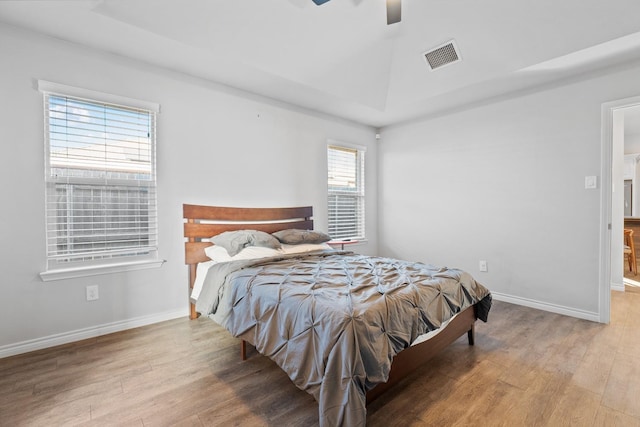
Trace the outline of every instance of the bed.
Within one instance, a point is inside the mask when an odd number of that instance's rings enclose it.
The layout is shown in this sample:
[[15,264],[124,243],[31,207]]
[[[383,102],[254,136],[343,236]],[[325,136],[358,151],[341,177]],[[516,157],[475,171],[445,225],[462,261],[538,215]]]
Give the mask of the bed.
[[[240,234],[247,230],[270,234],[287,230],[313,230],[312,207],[274,208],[242,208],[216,207],[184,204],[185,261],[189,268],[190,295],[198,295],[197,301],[191,300],[191,319],[204,313],[241,340],[241,357],[245,358],[247,342],[279,365],[298,387],[313,395],[319,403],[320,425],[366,425],[366,405],[461,336],[467,334],[469,344],[474,345],[474,325],[477,318],[486,321],[491,305],[491,293],[468,274],[459,270],[378,257],[366,257],[349,251],[325,249],[290,253],[274,247],[269,250],[282,251],[261,259],[242,258],[228,262],[212,263],[205,250],[211,255],[211,237]],[[194,293],[197,275],[200,280]],[[200,268],[209,262],[206,270]]]

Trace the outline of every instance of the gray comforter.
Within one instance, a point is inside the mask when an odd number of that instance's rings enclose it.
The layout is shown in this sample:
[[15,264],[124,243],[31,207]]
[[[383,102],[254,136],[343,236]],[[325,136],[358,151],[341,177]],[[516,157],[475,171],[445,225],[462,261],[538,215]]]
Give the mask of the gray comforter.
[[463,271],[385,258],[358,255],[348,252],[322,251],[299,255],[215,264],[210,269],[195,307],[197,311],[210,317],[232,333],[255,346],[258,351],[274,360],[289,376],[298,387],[313,395],[319,403],[320,426],[364,426],[366,421],[365,392],[377,384],[387,381],[392,359],[397,353],[406,348],[420,335],[436,329],[455,314],[476,303],[476,316],[485,321],[491,305],[490,292]]

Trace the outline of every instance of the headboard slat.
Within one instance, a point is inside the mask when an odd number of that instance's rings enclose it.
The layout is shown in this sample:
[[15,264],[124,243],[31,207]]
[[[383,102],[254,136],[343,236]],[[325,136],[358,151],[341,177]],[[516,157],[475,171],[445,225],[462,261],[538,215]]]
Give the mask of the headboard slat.
[[186,242],[185,245],[185,264],[196,264],[201,262],[210,261],[204,252],[205,248],[213,244],[209,242]]
[[183,207],[184,218],[196,218],[202,220],[235,221],[280,221],[290,219],[310,219],[312,216],[312,207],[308,206],[302,207],[278,208],[245,208],[223,207],[215,207],[185,204]]
[[272,233],[280,230],[289,228],[304,229],[313,229],[313,220],[306,220],[304,221],[269,223],[261,223],[221,224],[197,223],[184,223],[184,236],[188,238],[200,239],[214,236],[226,231],[230,231],[248,229],[263,231],[268,233]]

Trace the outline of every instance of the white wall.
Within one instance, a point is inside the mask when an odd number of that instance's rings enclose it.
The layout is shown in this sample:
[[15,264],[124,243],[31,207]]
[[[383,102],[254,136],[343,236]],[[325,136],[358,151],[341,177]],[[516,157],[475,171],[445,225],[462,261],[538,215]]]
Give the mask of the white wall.
[[[491,289],[498,298],[587,318],[598,319],[598,302],[600,189],[584,190],[584,177],[601,174],[601,103],[640,94],[639,68],[629,68],[551,88],[440,117],[383,129],[379,153],[379,249],[381,254],[464,268]],[[488,260],[489,271],[483,274],[477,270],[480,259]]]
[[[300,110],[224,87],[108,54],[93,52],[80,47],[0,25],[0,139],[4,153],[0,158],[0,197],[2,204],[0,223],[0,356],[143,323],[187,314],[187,272],[184,260],[182,230],[182,203],[234,206],[280,206],[313,205],[317,229],[326,229],[326,139],[342,140],[367,147],[367,243],[354,249],[363,253],[374,253],[377,247],[376,224],[376,146],[374,129]],[[157,121],[158,196],[160,257],[168,261],[162,268],[43,283],[38,275],[45,267],[43,128],[42,96],[34,88],[38,79],[160,103],[162,108]],[[99,284],[100,300],[85,302],[85,285]]]

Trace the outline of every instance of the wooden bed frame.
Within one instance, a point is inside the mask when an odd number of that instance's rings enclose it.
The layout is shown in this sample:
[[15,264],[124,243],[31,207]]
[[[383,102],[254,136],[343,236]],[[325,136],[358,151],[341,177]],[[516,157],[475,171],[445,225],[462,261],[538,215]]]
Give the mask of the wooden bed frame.
[[[293,228],[309,230],[313,229],[312,206],[284,208],[247,208],[217,207],[183,204],[185,248],[185,262],[189,267],[189,288],[190,294],[194,284],[197,264],[210,259],[204,253],[205,248],[212,245],[208,239],[225,231],[248,229],[264,231],[270,233],[285,229]],[[367,403],[372,401],[418,367],[426,362],[467,332],[469,345],[474,345],[475,308],[472,306],[458,314],[438,334],[426,341],[403,350],[394,358],[388,381],[377,385],[367,393]],[[241,340],[241,357],[246,359],[246,342]],[[198,317],[194,305],[190,303],[190,319]]]

